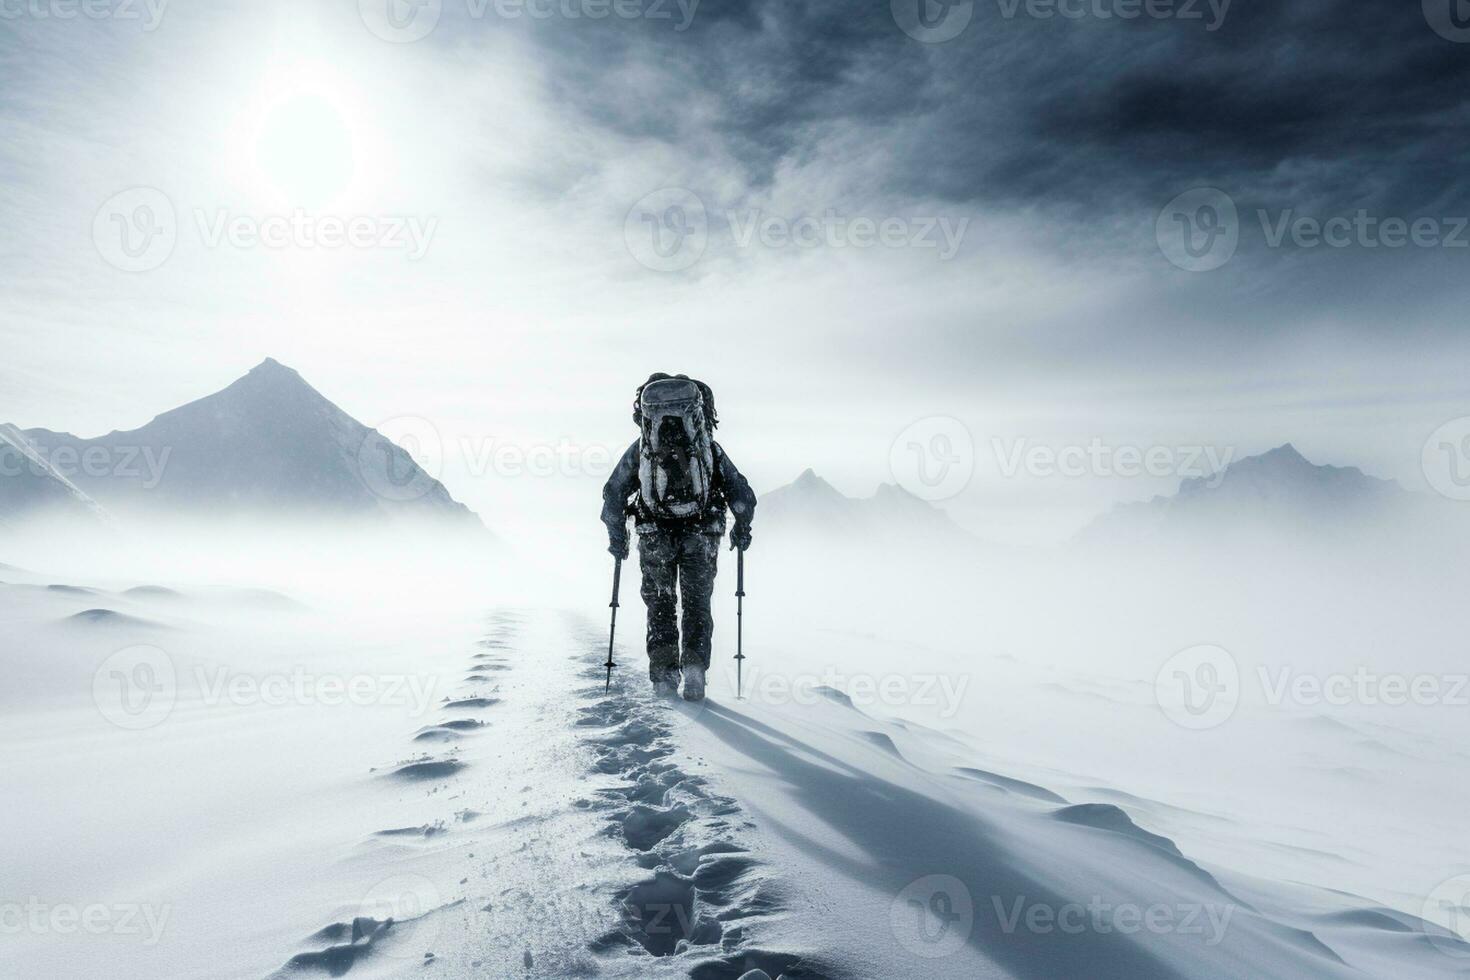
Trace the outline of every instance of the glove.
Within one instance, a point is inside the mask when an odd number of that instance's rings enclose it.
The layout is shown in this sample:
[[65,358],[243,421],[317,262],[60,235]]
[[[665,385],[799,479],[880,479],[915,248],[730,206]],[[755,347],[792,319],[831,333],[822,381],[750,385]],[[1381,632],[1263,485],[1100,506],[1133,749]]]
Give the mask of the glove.
[[749,548],[752,540],[752,534],[750,525],[737,523],[730,533],[731,550],[738,548],[742,552]]
[[626,560],[629,556],[629,545],[627,536],[610,535],[608,552],[616,558],[620,560]]

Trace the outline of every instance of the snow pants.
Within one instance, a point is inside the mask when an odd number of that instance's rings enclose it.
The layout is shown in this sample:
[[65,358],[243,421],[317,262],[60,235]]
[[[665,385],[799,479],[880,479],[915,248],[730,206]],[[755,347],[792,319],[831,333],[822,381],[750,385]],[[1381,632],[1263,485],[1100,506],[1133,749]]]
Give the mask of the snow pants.
[[[642,579],[641,594],[647,608],[647,646],[650,676],[656,680],[686,664],[709,668],[713,625],[710,605],[721,538],[719,534],[649,525],[638,527],[638,547]],[[682,625],[679,614],[680,599],[682,603]]]

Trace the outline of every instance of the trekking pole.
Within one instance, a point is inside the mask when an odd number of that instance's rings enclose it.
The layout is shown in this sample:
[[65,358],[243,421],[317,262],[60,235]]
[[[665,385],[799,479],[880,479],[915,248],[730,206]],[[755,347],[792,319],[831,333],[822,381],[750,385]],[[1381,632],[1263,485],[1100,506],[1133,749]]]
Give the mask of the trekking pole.
[[615,558],[615,568],[613,581],[612,596],[610,604],[611,612],[611,620],[608,653],[605,667],[607,672],[606,676],[605,691],[610,691],[611,672],[615,664],[613,658],[613,647],[615,634],[617,613],[619,606],[618,600],[620,583],[621,558]]
[[743,582],[744,570],[744,549],[737,551],[737,653],[735,658],[737,662],[737,699],[742,699],[743,665],[744,656],[743,651],[743,600],[745,593]]

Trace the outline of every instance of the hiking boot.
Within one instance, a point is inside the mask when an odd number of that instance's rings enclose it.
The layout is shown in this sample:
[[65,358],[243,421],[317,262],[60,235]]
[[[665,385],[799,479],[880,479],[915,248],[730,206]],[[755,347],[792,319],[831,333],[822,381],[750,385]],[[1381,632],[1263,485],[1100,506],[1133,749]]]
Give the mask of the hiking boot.
[[679,675],[676,670],[668,670],[651,675],[651,683],[656,696],[667,697],[674,697],[678,695]]
[[704,699],[705,693],[705,668],[694,665],[683,667],[683,685],[682,698],[687,701],[699,701]]

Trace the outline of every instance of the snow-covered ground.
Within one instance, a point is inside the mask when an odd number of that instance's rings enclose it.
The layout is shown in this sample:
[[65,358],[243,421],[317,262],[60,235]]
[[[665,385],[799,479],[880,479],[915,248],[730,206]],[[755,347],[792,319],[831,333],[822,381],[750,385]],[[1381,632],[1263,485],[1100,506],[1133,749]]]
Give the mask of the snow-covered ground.
[[[357,592],[296,579],[273,591],[0,567],[0,670],[1,866],[5,867],[0,975],[23,977],[565,976],[826,977],[1438,977],[1470,974],[1470,946],[1422,916],[1455,926],[1468,880],[1456,833],[1465,804],[1462,708],[1271,703],[1253,688],[1258,664],[1314,675],[1364,662],[1443,679],[1455,669],[1443,596],[1420,582],[1380,609],[1284,568],[1282,581],[1216,581],[1213,621],[1189,600],[1197,580],[1153,605],[1079,564],[1072,582],[1017,564],[1004,577],[970,578],[939,569],[874,577],[833,556],[807,561],[751,551],[744,701],[732,697],[733,582],[727,565],[718,583],[717,665],[705,705],[653,700],[643,681],[635,574],[626,577],[613,689],[603,692],[606,587],[596,567],[547,591],[517,580],[443,591],[384,582]],[[1233,716],[1214,726],[1179,724],[1157,704],[1156,678],[1174,651],[1209,641],[1231,651],[1245,680]],[[1339,633],[1323,628],[1328,611],[1353,609]]]

